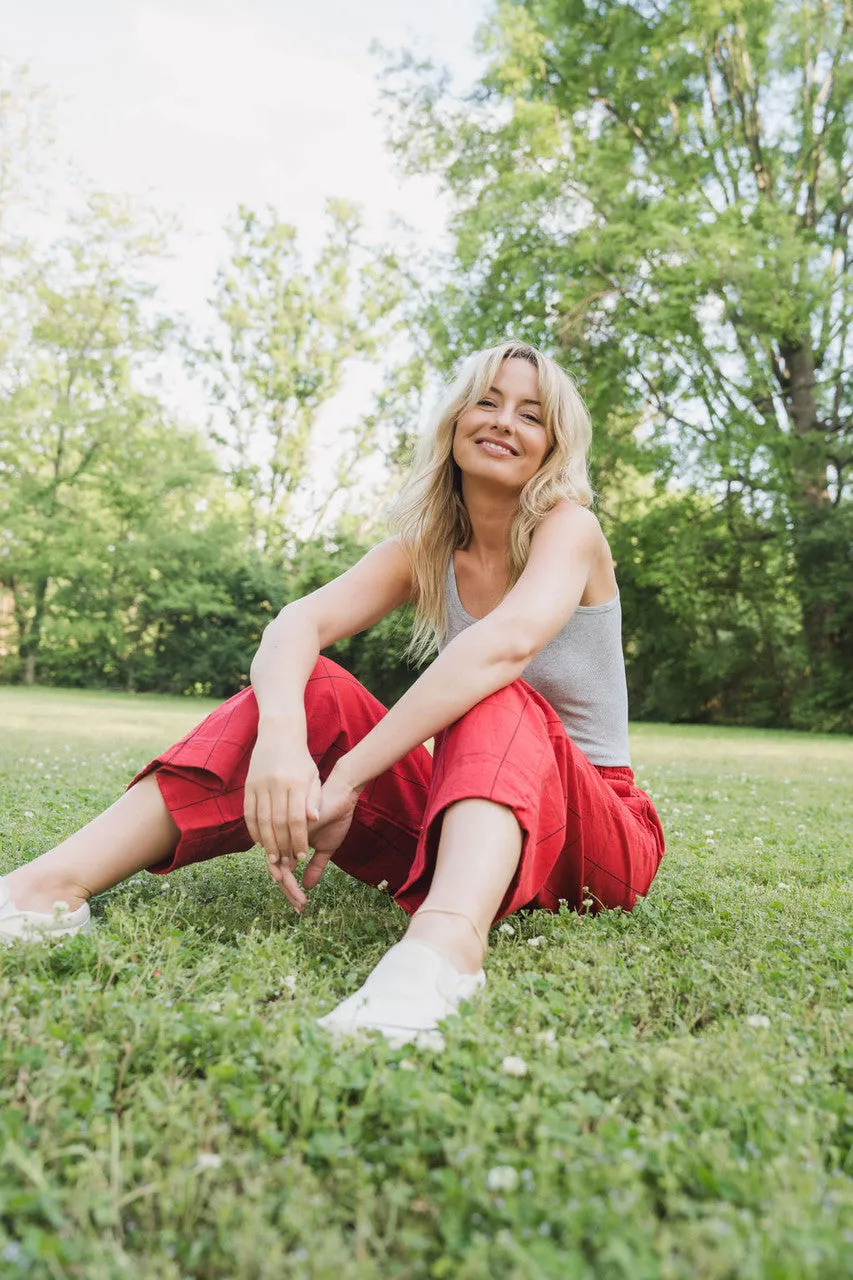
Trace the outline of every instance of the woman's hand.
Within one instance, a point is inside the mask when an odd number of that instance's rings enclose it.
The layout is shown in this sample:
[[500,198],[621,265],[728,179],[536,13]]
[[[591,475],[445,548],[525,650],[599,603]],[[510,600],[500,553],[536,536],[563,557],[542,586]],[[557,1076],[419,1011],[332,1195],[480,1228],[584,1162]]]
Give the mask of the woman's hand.
[[318,822],[311,827],[311,843],[314,849],[314,854],[305,870],[302,883],[305,889],[313,889],[319,881],[328,862],[343,842],[350,827],[360,791],[346,777],[345,756],[333,769],[322,787]]
[[245,785],[244,816],[249,833],[254,841],[264,848],[272,875],[296,909],[301,911],[307,901],[293,874],[298,860],[308,856],[308,822],[319,817],[321,785],[317,768],[305,746],[295,747],[290,734],[285,737],[281,732],[262,723],[252,755]]

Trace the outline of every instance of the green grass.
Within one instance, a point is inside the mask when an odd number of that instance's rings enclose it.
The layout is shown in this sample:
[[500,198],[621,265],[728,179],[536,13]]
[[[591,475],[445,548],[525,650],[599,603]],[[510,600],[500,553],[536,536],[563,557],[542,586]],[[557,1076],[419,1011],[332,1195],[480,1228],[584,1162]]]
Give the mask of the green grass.
[[[446,1053],[394,1052],[377,1043],[334,1052],[313,1021],[351,990],[401,932],[403,917],[392,902],[332,871],[298,921],[254,854],[234,856],[162,879],[144,875],[97,901],[98,930],[64,944],[0,954],[0,1276],[101,1278],[278,1277],[612,1280],[830,1280],[853,1275],[853,1017],[851,1013],[853,746],[848,740],[749,731],[637,726],[632,737],[638,775],[659,802],[671,845],[652,895],[632,915],[525,914],[492,935],[486,996],[448,1027]],[[211,705],[162,698],[4,689],[0,691],[0,872],[33,856],[112,802],[134,770]],[[501,1069],[507,1054],[525,1059],[522,1079]]]

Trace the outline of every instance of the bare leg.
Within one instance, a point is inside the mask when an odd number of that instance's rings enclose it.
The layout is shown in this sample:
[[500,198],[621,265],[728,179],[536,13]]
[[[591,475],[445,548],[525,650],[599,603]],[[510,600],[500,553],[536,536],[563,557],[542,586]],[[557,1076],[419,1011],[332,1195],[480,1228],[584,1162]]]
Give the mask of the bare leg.
[[72,911],[90,898],[169,856],[177,844],[179,832],[162,798],[155,776],[150,774],[122,795],[112,806],[58,846],[7,875],[3,879],[18,910],[50,912],[55,901],[65,901]]
[[410,923],[406,937],[430,944],[442,953],[460,973],[476,973],[482,965],[484,949],[477,933],[487,934],[517,867],[521,853],[522,832],[511,809],[484,799],[466,799],[450,806],[444,815],[434,875],[425,906],[463,913],[476,923],[477,930],[468,921],[455,914],[442,915],[438,910],[416,916]]
[[436,1050],[444,1045],[437,1026],[457,1011],[461,1001],[473,998],[485,983],[481,970],[485,947],[483,941],[518,866],[522,843],[521,829],[511,809],[489,801],[471,798],[450,806],[444,814],[434,877],[424,906],[432,910],[414,916],[404,939],[383,957],[359,990],[318,1021],[332,1036],[348,1036],[371,1030],[380,1032],[395,1046],[415,1041]]

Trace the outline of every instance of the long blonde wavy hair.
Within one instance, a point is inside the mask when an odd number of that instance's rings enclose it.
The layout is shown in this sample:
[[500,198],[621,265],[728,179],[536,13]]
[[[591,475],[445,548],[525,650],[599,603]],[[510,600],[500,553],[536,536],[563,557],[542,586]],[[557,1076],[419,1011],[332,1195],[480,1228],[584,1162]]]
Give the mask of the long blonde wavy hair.
[[409,653],[414,660],[424,660],[447,632],[445,581],[448,563],[454,551],[469,545],[472,529],[462,495],[461,472],[453,457],[453,442],[458,418],[481,399],[493,383],[503,361],[514,358],[524,359],[537,368],[543,419],[550,445],[539,471],[523,486],[510,532],[507,592],[515,584],[527,563],[532,536],[539,522],[560,500],[569,499],[588,507],[594,498],[587,471],[587,455],[591,438],[591,424],[585,405],[571,377],[555,361],[527,343],[509,341],[473,354],[446,389],[418,446],[411,471],[390,513],[391,526],[409,557],[414,577],[415,618]]

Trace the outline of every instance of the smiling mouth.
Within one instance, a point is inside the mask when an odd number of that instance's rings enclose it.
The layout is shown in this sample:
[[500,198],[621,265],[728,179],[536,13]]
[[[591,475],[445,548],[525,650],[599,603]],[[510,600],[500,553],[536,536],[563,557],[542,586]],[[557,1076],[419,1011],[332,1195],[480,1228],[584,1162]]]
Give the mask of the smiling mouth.
[[517,452],[511,446],[505,445],[490,439],[482,439],[474,442],[485,451],[495,456],[502,456],[517,457]]

